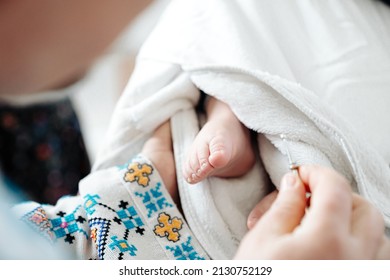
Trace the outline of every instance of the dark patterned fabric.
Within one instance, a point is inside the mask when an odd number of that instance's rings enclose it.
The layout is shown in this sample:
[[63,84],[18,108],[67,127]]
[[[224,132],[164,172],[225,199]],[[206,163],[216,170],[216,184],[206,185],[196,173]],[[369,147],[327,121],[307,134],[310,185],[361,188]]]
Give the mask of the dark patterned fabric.
[[61,196],[69,194],[76,194],[78,189],[78,182],[90,172],[90,164],[81,133],[77,117],[73,109],[72,103],[68,98],[54,103],[24,107],[16,107],[0,104],[0,167],[7,182],[14,190],[25,195],[26,199],[31,199],[41,203],[55,204]]
[[380,0],[383,2],[388,5],[390,5],[390,0]]

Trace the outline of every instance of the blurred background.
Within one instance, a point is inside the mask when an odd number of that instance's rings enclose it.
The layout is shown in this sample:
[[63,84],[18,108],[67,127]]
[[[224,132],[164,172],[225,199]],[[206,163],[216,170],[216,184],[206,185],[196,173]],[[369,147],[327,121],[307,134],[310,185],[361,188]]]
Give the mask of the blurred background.
[[88,74],[83,80],[79,90],[75,93],[72,96],[84,135],[85,143],[92,162],[94,161],[97,151],[101,145],[110,119],[111,114],[116,102],[127,83],[134,67],[135,58],[141,45],[153,29],[169,0],[154,0],[125,30],[114,43],[110,49],[101,57],[95,63]]
[[97,152],[103,141],[110,119],[111,114],[117,101],[128,81],[131,75],[134,66],[135,58],[142,44],[152,30],[158,21],[159,17],[170,0],[154,0],[126,29],[103,56],[98,59],[90,70],[88,74],[83,80],[78,90],[71,97],[74,102],[84,136],[85,143],[92,163],[94,160]]
[[45,0],[25,1],[3,0],[0,3],[0,184],[15,192],[22,200],[31,199],[41,203],[55,204],[61,196],[77,194],[79,181],[90,173],[90,169],[105,138],[110,119],[116,103],[132,74],[136,57],[142,45],[153,29],[170,0],[141,0],[137,1],[115,0],[106,1],[84,0]]

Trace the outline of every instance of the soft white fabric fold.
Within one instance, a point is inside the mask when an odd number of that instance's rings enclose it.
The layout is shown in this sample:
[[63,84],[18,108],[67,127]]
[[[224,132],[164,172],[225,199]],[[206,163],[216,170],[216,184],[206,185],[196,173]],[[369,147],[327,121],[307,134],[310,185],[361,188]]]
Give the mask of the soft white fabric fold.
[[[108,141],[97,160],[95,170],[138,154],[143,143],[158,125],[171,117],[180,192],[186,219],[199,241],[212,258],[231,258],[246,229],[245,216],[264,193],[269,182],[264,172],[264,167],[275,186],[287,169],[288,165],[285,148],[279,137],[282,132],[288,137],[291,154],[298,164],[314,163],[331,166],[346,176],[356,190],[376,205],[384,214],[386,225],[390,228],[390,152],[389,81],[390,67],[390,10],[377,1],[304,0],[300,1],[232,0],[178,0],[171,3],[154,31],[141,50],[134,73],[113,116]],[[233,180],[213,178],[189,187],[180,176],[186,150],[200,128],[192,107],[198,102],[199,89],[227,103],[245,125],[259,133],[259,145],[261,160],[246,176]]]

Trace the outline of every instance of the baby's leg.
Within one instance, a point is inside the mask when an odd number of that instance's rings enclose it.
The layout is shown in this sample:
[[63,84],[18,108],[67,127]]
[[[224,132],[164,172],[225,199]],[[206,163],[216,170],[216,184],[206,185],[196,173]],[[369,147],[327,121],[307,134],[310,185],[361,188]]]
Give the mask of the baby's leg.
[[153,164],[158,171],[167,189],[175,203],[179,206],[179,197],[177,187],[176,178],[176,174],[174,158],[173,154],[171,134],[170,126],[170,122],[168,120],[154,131],[153,135],[145,143],[143,147],[142,154],[148,158]]
[[189,183],[196,183],[209,176],[228,177],[235,177],[243,175],[252,167],[255,161],[255,157],[253,147],[251,143],[250,132],[246,127],[244,127],[227,105],[216,99],[212,98],[206,103],[207,121],[195,139],[191,147],[187,162],[183,170],[183,174]]

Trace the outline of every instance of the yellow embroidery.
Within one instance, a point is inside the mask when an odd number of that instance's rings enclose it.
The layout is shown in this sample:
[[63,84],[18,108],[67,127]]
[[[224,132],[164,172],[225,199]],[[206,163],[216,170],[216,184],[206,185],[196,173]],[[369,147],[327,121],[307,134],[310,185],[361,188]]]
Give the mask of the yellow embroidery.
[[90,237],[93,241],[95,243],[96,243],[97,237],[97,230],[96,228],[92,228],[91,230]]
[[154,229],[155,234],[161,237],[167,237],[168,240],[174,242],[178,241],[180,236],[179,231],[182,227],[183,223],[182,220],[176,217],[172,218],[167,214],[165,213],[160,213],[159,217],[158,218],[159,225],[156,225]]
[[150,180],[148,176],[152,174],[153,170],[152,166],[151,166],[147,164],[134,163],[130,163],[128,167],[128,172],[125,173],[124,181],[128,182],[132,182],[137,181],[138,184],[143,186],[144,187],[148,186]]
[[38,208],[36,211],[29,219],[37,225],[41,225],[43,223],[47,223],[48,220],[46,214],[45,210],[41,208]]

